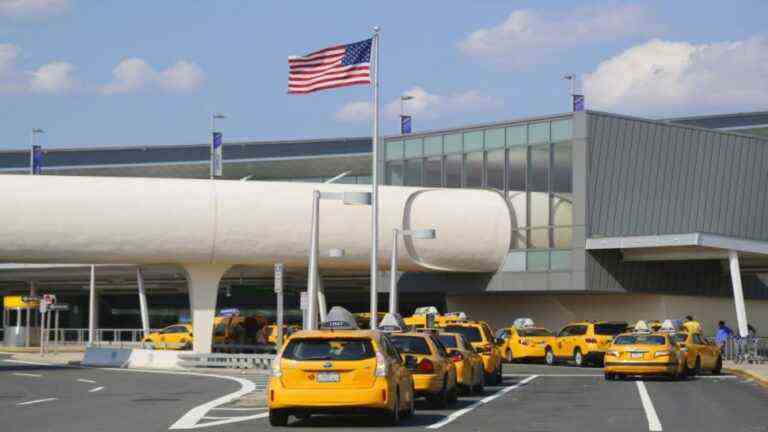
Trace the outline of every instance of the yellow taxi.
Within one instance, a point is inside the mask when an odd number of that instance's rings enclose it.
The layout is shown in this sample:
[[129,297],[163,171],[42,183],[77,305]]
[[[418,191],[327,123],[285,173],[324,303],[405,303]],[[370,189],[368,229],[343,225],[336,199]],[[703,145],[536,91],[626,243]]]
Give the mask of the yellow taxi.
[[503,340],[502,344],[499,349],[507,363],[511,363],[520,361],[537,360],[545,359],[545,349],[548,345],[552,345],[554,341],[554,336],[550,330],[542,327],[535,327],[532,320],[521,321],[516,320],[514,325],[497,331],[497,337]]
[[483,361],[484,371],[484,378],[486,384],[496,385],[502,383],[502,359],[496,346],[497,340],[493,337],[493,333],[487,323],[482,321],[456,321],[439,326],[444,332],[461,334],[469,341],[474,349],[481,357]]
[[684,354],[672,337],[672,333],[658,332],[652,332],[645,323],[637,325],[637,330],[632,333],[626,333],[616,336],[605,355],[604,370],[605,379],[612,380],[626,376],[643,375],[662,375],[678,379],[686,377],[686,370],[684,366]]
[[392,343],[404,358],[404,363],[411,373],[413,377],[415,392],[417,397],[425,397],[430,404],[438,408],[444,408],[450,404],[456,402],[458,396],[457,373],[454,363],[447,350],[433,332],[402,332],[400,333],[391,333],[389,337]]
[[439,341],[445,346],[456,368],[457,384],[462,391],[466,394],[474,392],[482,394],[484,387],[484,371],[482,358],[474,349],[469,341],[461,334],[441,332],[438,336]]
[[691,375],[695,375],[705,371],[717,375],[721,373],[723,360],[722,357],[721,349],[712,342],[706,339],[699,333],[675,332],[670,336],[680,347],[685,356],[685,364],[686,372]]
[[[277,338],[278,334],[277,329],[278,326],[275,323],[270,325],[266,326],[265,332],[267,336],[267,343],[274,345],[277,343]],[[283,333],[284,341],[294,332],[299,330],[299,327],[291,325],[283,325]]]
[[193,343],[192,324],[175,324],[151,333],[142,339],[141,343],[143,348],[150,349],[191,350]]
[[269,421],[272,426],[286,426],[291,415],[304,419],[316,413],[373,413],[381,415],[388,424],[395,425],[403,418],[414,414],[414,381],[400,354],[385,334],[377,330],[360,330],[353,315],[341,307],[333,307],[318,330],[302,330],[291,335],[272,363],[272,372],[267,391],[268,399]]
[[581,321],[566,325],[545,347],[545,360],[548,365],[552,365],[560,361],[573,361],[577,366],[600,365],[603,361],[604,356],[614,337],[626,331],[627,327],[627,322],[587,321]]

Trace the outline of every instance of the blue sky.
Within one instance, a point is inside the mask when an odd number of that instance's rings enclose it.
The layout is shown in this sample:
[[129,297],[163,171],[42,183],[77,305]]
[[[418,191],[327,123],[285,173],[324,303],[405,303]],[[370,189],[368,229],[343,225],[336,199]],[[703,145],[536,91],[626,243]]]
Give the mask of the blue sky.
[[570,71],[580,76],[589,108],[654,117],[764,109],[768,109],[768,40],[764,39],[768,3],[761,1],[704,2],[698,1],[594,2],[572,1],[418,1],[354,2],[328,0],[317,2],[160,0],[156,1],[0,0],[0,150],[26,148],[32,126],[47,130],[41,142],[47,147],[69,147],[200,143],[208,140],[210,112],[224,112],[230,117],[221,123],[225,138],[258,140],[370,135],[370,123],[365,115],[370,87],[360,86],[302,96],[287,96],[287,55],[305,53],[337,43],[366,39],[373,24],[382,26],[381,76],[385,134],[397,131],[396,100],[405,91],[417,97],[410,103],[416,130],[568,111],[568,84],[560,77]]

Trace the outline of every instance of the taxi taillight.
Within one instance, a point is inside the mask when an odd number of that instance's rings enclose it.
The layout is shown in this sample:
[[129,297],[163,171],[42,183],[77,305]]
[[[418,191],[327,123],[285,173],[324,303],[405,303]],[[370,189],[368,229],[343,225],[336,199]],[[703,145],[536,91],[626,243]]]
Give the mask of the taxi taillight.
[[424,358],[418,363],[418,367],[417,371],[420,373],[434,373],[434,365],[432,361],[426,358]]
[[528,340],[526,339],[519,339],[519,343],[522,345],[528,345]]

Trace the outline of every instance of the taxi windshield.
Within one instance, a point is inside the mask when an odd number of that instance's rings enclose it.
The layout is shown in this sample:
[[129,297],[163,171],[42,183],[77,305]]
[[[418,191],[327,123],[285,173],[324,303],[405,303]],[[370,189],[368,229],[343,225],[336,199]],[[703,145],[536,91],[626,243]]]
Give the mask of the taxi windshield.
[[603,323],[599,324],[595,324],[594,329],[594,333],[597,335],[607,335],[614,336],[626,331],[627,325],[623,323]]
[[444,328],[445,331],[451,333],[458,333],[463,335],[468,341],[473,342],[484,342],[479,328],[472,326],[453,326],[449,325]]
[[545,329],[537,329],[519,329],[517,334],[523,337],[548,336],[552,336],[552,334],[549,330]]
[[662,345],[666,344],[666,339],[664,336],[654,335],[623,335],[616,338],[613,342],[614,345]]
[[438,335],[439,339],[443,344],[446,348],[457,348],[457,344],[456,337],[451,335]]
[[282,357],[286,359],[303,361],[318,360],[351,361],[367,359],[376,357],[372,343],[369,339],[351,338],[340,338],[338,339],[291,339],[284,351]]
[[409,354],[430,355],[431,351],[425,339],[421,337],[411,336],[391,336],[390,339],[401,354]]

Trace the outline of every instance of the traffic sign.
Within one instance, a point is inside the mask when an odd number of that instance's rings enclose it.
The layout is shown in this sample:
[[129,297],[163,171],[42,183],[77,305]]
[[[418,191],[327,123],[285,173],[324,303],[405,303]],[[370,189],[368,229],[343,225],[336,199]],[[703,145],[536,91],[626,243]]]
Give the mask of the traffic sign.
[[308,310],[309,303],[308,299],[308,295],[306,291],[302,291],[300,297],[300,309],[303,310]]
[[283,282],[284,266],[281,262],[274,265],[274,290],[275,294],[281,294],[283,291]]
[[31,302],[36,302],[40,300],[40,297],[38,296],[22,296],[22,301],[26,303]]
[[53,311],[69,311],[71,305],[63,303],[59,303],[61,304],[53,304],[48,306],[48,310]]

